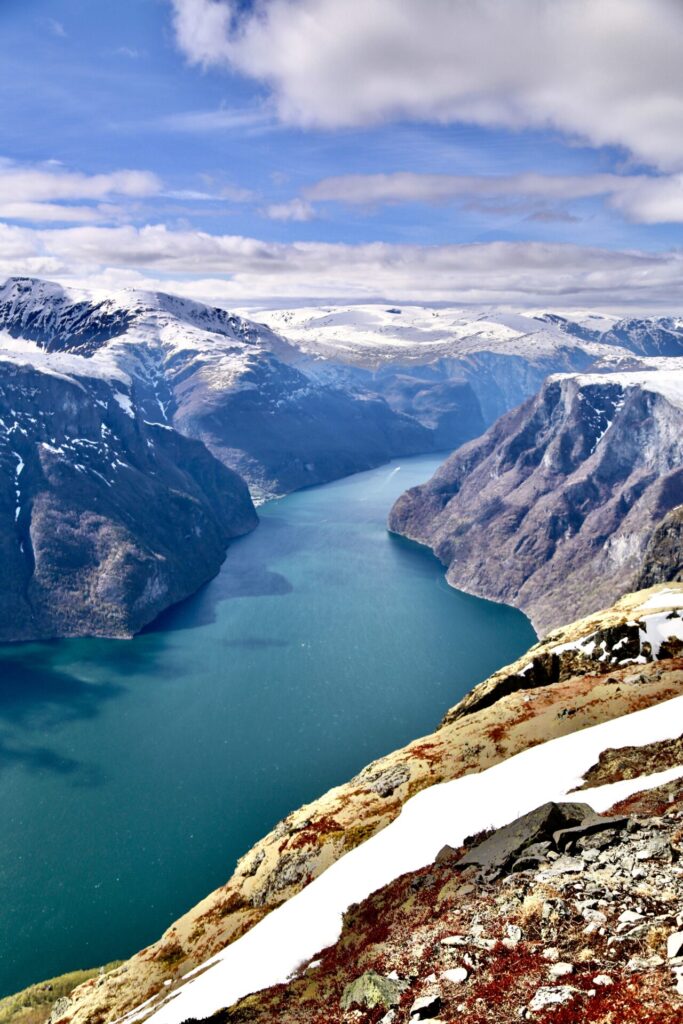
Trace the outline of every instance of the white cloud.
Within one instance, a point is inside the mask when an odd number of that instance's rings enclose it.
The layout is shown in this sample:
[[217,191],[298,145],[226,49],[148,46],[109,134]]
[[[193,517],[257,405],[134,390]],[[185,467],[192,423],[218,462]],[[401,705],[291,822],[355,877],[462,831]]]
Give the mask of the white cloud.
[[107,174],[88,175],[65,170],[56,161],[37,166],[20,165],[4,158],[0,162],[0,218],[38,223],[45,222],[78,222],[82,223],[121,220],[122,210],[106,201],[112,196],[139,199],[159,194],[162,186],[156,175],[145,171],[125,170]]
[[157,194],[162,187],[157,176],[147,171],[124,170],[106,174],[86,175],[81,173],[66,171],[60,168],[24,166],[5,161],[0,166],[0,195],[3,201],[34,202],[69,200],[100,200],[112,195],[117,195],[140,198]]
[[331,127],[373,124],[397,118],[439,122],[462,122],[511,128],[551,128],[598,145],[621,145],[641,160],[665,170],[683,169],[683,62],[680,58],[680,41],[683,36],[683,4],[678,0],[369,0],[354,4],[351,17],[348,0],[264,0],[248,9],[232,0],[171,0],[177,43],[190,61],[204,65],[226,65],[269,86],[282,121],[300,125]]
[[532,306],[599,306],[605,308],[661,308],[670,312],[683,307],[683,253],[618,252],[578,246],[521,242],[430,246],[377,243],[354,245],[312,242],[284,244],[230,235],[217,236],[198,231],[172,231],[163,225],[106,227],[90,226],[36,230],[0,225],[0,275],[34,273],[83,284],[114,280],[172,291],[224,305],[285,303],[293,301],[384,300],[398,302],[446,302],[454,304]]
[[[313,202],[338,201],[354,205],[374,205],[388,203],[438,203],[453,201],[486,203],[497,200],[513,204],[538,201],[559,203],[591,197],[603,197],[609,206],[632,221],[642,223],[683,222],[683,174],[653,176],[639,175],[594,174],[564,176],[529,173],[514,175],[468,176],[398,172],[385,174],[359,175],[344,175],[324,179],[304,190],[305,199]],[[549,216],[558,217],[558,211],[544,211]]]
[[7,202],[0,199],[0,217],[12,220],[37,223],[44,222],[71,222],[80,223],[95,222],[113,219],[113,211],[111,207],[91,206],[78,206],[44,202],[20,201],[16,202],[12,201]]
[[275,220],[286,221],[305,222],[314,219],[316,215],[314,207],[308,202],[300,198],[295,198],[284,203],[272,204],[265,208],[264,213],[268,218]]
[[515,175],[470,176],[399,172],[383,174],[361,175],[344,175],[323,179],[306,190],[306,198],[315,201],[335,200],[353,204],[367,204],[401,202],[420,202],[437,203],[450,200],[475,197],[485,199],[515,197],[550,200],[568,200],[612,193],[627,185],[631,179],[612,174],[602,174],[565,176],[530,173]]

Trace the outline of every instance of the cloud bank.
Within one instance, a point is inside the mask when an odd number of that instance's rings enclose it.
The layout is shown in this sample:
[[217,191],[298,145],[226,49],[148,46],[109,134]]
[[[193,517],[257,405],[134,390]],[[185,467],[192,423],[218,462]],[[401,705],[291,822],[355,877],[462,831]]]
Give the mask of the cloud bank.
[[26,166],[0,158],[0,217],[17,220],[36,221],[84,222],[110,219],[118,212],[107,202],[113,198],[129,198],[139,199],[159,194],[162,187],[159,177],[148,171],[122,170],[111,173],[90,175],[66,170],[58,165]]
[[267,85],[283,122],[327,128],[369,125],[400,119],[445,123],[462,122],[492,127],[553,129],[596,145],[622,146],[639,160],[665,171],[683,170],[683,62],[680,58],[680,41],[683,36],[683,4],[678,0],[369,0],[354,5],[351,18],[347,0],[264,0],[248,8],[234,0],[171,0],[177,44],[192,63],[228,67]]
[[517,242],[430,246],[386,244],[277,243],[233,235],[212,235],[198,231],[173,231],[164,225],[107,227],[91,226],[39,230],[0,224],[0,275],[33,274],[92,286],[157,288],[224,305],[286,303],[301,301],[385,301],[518,306],[595,306],[614,309],[660,309],[672,312],[683,305],[683,253],[620,252],[569,245]]
[[339,201],[354,205],[369,205],[418,202],[437,203],[450,201],[473,202],[506,201],[510,202],[535,201],[563,202],[594,197],[603,197],[611,208],[632,221],[642,223],[683,222],[683,175],[677,174],[660,176],[603,174],[570,175],[566,176],[531,173],[512,175],[468,176],[400,172],[385,174],[335,176],[322,180],[306,190],[305,199],[312,201]]

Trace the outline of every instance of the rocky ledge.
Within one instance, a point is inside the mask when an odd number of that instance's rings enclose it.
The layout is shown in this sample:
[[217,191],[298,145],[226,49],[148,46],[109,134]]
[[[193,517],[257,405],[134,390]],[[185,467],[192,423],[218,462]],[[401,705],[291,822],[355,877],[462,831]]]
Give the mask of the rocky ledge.
[[[231,878],[167,930],[159,940],[104,977],[78,988],[62,1018],[76,1024],[112,1021],[147,1000],[151,1013],[157,996],[173,991],[190,971],[246,933],[263,918],[322,874],[330,865],[395,820],[406,800],[430,786],[482,771],[530,747],[683,695],[683,658],[676,645],[683,594],[683,584],[672,584],[629,596],[615,606],[553,633],[524,657],[475,688],[471,695],[448,713],[438,730],[371,764],[352,780],[291,814],[242,858]],[[649,659],[634,650],[622,650],[622,640],[632,635],[632,622],[660,616],[660,642],[650,648]],[[523,673],[527,664],[559,664],[553,677]],[[586,654],[597,632],[610,637],[595,659]]]
[[511,1024],[522,1019],[555,1024],[613,1024],[672,1024],[683,1016],[683,783],[678,782],[640,793],[599,816],[586,803],[547,804],[491,834],[471,838],[462,849],[441,851],[431,866],[402,876],[347,912],[339,941],[303,965],[287,984],[254,994],[236,1006],[208,1018],[215,1024],[403,1024],[413,1021]]

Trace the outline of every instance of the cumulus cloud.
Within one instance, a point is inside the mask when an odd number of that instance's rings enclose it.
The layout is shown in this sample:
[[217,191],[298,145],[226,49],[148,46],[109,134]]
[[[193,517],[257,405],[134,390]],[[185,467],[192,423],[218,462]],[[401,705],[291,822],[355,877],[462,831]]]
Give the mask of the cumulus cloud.
[[[117,214],[117,209],[103,202],[111,197],[143,198],[158,194],[162,186],[156,175],[146,171],[124,170],[106,174],[89,175],[67,171],[58,165],[24,166],[5,160],[0,162],[0,217],[26,221],[71,221],[84,222],[108,219]],[[97,205],[82,205],[84,201],[94,201]],[[81,205],[74,205],[74,201],[79,201]]]
[[667,171],[683,169],[683,63],[680,59],[680,41],[683,36],[683,4],[678,0],[370,0],[355,4],[350,18],[348,0],[264,0],[248,7],[235,0],[171,0],[177,43],[190,61],[203,65],[224,65],[268,85],[282,120],[297,125],[331,127],[365,125],[396,119],[467,123],[512,128],[552,128],[595,145],[621,145],[640,160]]
[[341,301],[447,302],[452,304],[534,306],[600,306],[610,308],[662,308],[670,312],[683,305],[683,253],[618,252],[570,245],[498,242],[483,244],[426,246],[379,243],[352,245],[312,242],[276,243],[232,235],[213,235],[198,231],[173,231],[163,225],[106,227],[87,226],[38,230],[0,225],[0,274],[33,273],[79,283],[114,281],[165,289],[225,305],[287,303],[298,300]]

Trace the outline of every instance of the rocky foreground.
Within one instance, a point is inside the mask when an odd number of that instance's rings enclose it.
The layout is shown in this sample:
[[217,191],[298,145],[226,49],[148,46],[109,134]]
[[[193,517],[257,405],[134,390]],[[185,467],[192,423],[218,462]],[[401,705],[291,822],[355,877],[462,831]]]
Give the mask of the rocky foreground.
[[[547,804],[493,833],[470,838],[461,849],[444,848],[430,866],[403,876],[347,911],[339,941],[302,966],[290,982],[248,997],[236,1006],[207,1018],[216,1024],[406,1024],[410,1021],[459,1022],[466,1024],[510,1024],[521,1019],[558,1024],[673,1023],[683,1016],[683,784],[679,780],[638,794],[599,815],[584,803]],[[596,764],[591,775],[606,783],[620,780],[629,769],[655,769],[683,762],[681,742],[613,752],[610,761]]]
[[435,732],[374,763],[345,785],[291,814],[242,858],[230,880],[172,926],[158,941],[113,971],[78,988],[54,1019],[74,1024],[105,1024],[151,999],[143,1016],[154,1011],[157,998],[182,987],[185,974],[225,948],[316,878],[345,853],[358,847],[397,818],[407,799],[435,784],[476,774],[538,744],[683,695],[683,584],[671,584],[626,597],[609,609],[550,634],[524,657],[484,682],[448,714]]

